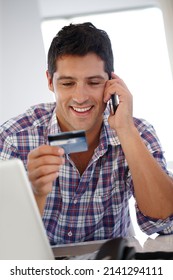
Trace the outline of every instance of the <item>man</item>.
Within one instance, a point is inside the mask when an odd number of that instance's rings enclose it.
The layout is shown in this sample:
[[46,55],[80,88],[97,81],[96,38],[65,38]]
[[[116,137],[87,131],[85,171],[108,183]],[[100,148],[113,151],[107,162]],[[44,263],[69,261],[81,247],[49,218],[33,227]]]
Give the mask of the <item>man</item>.
[[[55,94],[56,103],[50,104],[40,104],[29,109],[26,113],[3,124],[0,129],[0,159],[4,160],[15,157],[22,159],[27,170],[29,179],[32,185],[33,191],[51,244],[75,242],[109,238],[127,235],[130,222],[128,200],[133,194],[136,200],[136,209],[138,222],[142,230],[148,234],[159,232],[163,234],[173,233],[173,182],[171,176],[167,170],[159,141],[152,126],[143,120],[132,118],[132,96],[126,85],[113,71],[113,58],[110,39],[104,31],[98,29],[90,23],[76,24],[72,24],[63,28],[52,41],[48,55],[48,64],[47,77],[49,89]],[[50,146],[48,140],[48,135],[73,130],[85,130],[88,144],[88,151],[77,153],[65,154],[63,148]],[[115,114],[110,111],[110,96],[116,93],[119,99],[119,104]]]

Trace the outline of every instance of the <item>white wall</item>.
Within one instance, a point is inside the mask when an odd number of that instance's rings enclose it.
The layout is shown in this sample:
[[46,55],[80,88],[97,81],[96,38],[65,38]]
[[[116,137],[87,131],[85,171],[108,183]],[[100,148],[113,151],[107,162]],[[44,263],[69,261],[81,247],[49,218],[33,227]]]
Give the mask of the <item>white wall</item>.
[[[156,5],[161,0],[105,0],[63,0],[65,1],[57,0],[38,0],[38,1],[40,5],[40,10],[42,17],[42,18],[61,17],[66,17],[79,15],[84,14],[88,14],[104,12],[109,12],[114,11],[134,8],[139,7],[146,7]],[[162,1],[166,1],[168,0],[164,0]]]
[[1,15],[0,24],[0,34],[1,38],[0,57],[2,59],[1,66],[0,75],[2,79],[2,83],[0,95],[0,123],[1,123],[11,117],[23,112],[27,107],[36,103],[53,100],[53,95],[48,91],[45,73],[46,67],[46,62],[40,25],[40,16],[38,6],[36,0],[0,0]]
[[172,76],[173,74],[173,0],[158,0],[160,8],[161,8],[163,15],[165,30],[166,35],[167,43],[169,54],[170,63],[172,71]]

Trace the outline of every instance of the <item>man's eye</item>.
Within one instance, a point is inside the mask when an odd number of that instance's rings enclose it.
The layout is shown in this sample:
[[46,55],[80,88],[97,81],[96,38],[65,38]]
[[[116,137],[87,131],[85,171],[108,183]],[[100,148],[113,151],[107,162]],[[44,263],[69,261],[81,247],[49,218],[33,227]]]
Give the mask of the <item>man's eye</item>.
[[99,85],[101,83],[97,81],[90,81],[89,84],[92,85]]
[[74,85],[74,83],[72,82],[65,82],[67,83],[62,83],[63,86],[68,87]]

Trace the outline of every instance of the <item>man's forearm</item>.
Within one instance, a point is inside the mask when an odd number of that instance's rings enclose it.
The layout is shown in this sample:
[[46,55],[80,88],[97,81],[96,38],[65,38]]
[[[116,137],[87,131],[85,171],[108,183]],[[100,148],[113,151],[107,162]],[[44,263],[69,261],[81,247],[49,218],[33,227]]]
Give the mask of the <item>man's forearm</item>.
[[125,132],[120,132],[118,135],[127,161],[132,175],[135,193],[136,198],[138,206],[143,214],[150,216],[150,217],[164,219],[173,213],[173,181],[162,169],[149,151],[144,143],[141,138],[135,126]]

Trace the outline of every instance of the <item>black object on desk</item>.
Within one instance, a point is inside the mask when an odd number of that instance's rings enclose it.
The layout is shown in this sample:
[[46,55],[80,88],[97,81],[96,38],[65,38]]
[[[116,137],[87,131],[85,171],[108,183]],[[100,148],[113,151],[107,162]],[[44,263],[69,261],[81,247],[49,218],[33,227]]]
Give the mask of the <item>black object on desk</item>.
[[127,244],[127,240],[123,238],[119,237],[120,238],[116,238],[109,240],[103,244],[97,254],[95,259],[98,260],[104,259],[113,260],[129,260],[134,259],[135,254],[135,250],[134,247],[128,247]]
[[128,244],[126,239],[119,237],[120,238],[116,238],[109,240],[102,245],[95,258],[97,260],[138,260],[152,260],[157,259],[164,260],[162,259],[168,260],[172,260],[173,258],[173,252],[156,251],[154,252],[142,252],[138,253],[136,252],[134,247],[128,247],[127,244]]

